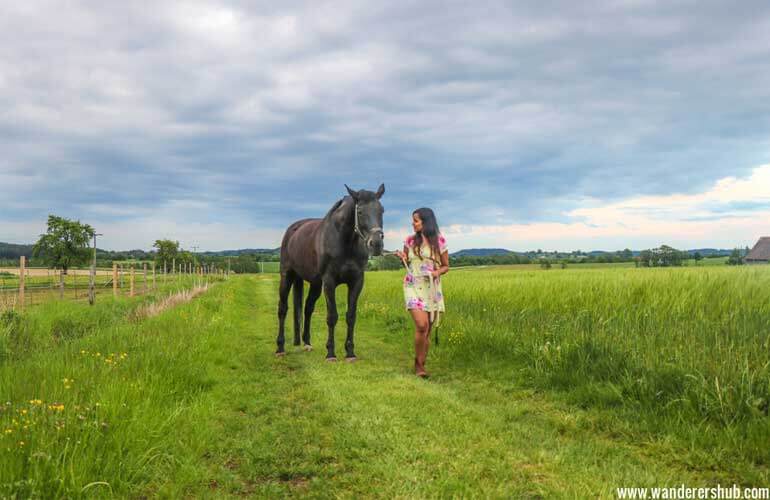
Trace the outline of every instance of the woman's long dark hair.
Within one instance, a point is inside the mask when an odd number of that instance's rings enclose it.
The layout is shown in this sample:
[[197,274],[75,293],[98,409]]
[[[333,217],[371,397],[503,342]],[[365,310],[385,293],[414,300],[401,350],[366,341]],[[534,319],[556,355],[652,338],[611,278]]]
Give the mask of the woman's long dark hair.
[[415,234],[414,239],[414,249],[416,254],[422,259],[421,248],[423,244],[423,236],[427,239],[431,254],[431,259],[435,262],[440,264],[440,249],[438,239],[439,229],[434,212],[429,208],[422,207],[414,211],[412,215],[417,214],[422,222],[422,231]]

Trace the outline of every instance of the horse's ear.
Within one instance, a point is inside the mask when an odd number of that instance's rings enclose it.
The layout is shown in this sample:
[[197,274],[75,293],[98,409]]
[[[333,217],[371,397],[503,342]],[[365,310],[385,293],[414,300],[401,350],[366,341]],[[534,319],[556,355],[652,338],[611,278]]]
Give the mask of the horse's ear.
[[354,200],[354,201],[358,202],[358,192],[354,191],[345,184],[345,186],[347,190],[350,195]]
[[384,183],[380,185],[376,193],[376,198],[379,200],[385,192],[385,188]]

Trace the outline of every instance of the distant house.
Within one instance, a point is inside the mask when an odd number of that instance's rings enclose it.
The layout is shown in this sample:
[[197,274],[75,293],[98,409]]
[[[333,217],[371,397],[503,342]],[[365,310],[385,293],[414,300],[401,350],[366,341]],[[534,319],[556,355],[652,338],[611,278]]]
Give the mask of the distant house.
[[770,237],[761,237],[744,259],[747,264],[758,264],[763,263],[765,264],[770,263]]

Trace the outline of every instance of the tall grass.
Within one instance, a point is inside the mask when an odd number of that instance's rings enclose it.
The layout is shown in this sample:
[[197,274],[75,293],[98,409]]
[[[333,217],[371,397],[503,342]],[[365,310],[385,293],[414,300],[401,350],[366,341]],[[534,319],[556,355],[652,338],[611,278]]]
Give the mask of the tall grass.
[[[180,293],[177,287],[188,288],[196,283],[191,277],[146,296],[105,300],[93,306],[63,301],[54,301],[32,308],[22,315],[9,311],[0,318],[0,497],[56,497],[91,496],[99,498],[125,494],[139,485],[146,492],[160,471],[174,469],[184,474],[185,467],[176,456],[197,458],[197,451],[185,449],[186,443],[173,433],[180,420],[176,417],[189,406],[196,395],[210,384],[205,361],[210,348],[210,342],[222,328],[211,327],[221,319],[217,314],[222,301],[201,300],[156,317],[146,313],[149,304]],[[203,310],[204,314],[191,314],[189,308]],[[210,293],[228,293],[215,286]],[[198,335],[194,344],[189,341],[190,335]]]
[[[537,389],[563,392],[575,405],[617,409],[652,431],[668,429],[702,446],[723,447],[759,463],[770,463],[768,406],[770,392],[770,267],[727,268],[717,267],[666,269],[575,269],[539,271],[508,270],[500,267],[487,270],[458,269],[443,278],[448,311],[439,330],[444,343],[441,348],[455,366],[478,367],[491,361],[499,377],[510,377]],[[362,313],[382,318],[396,332],[410,329],[401,301],[400,280],[397,272],[369,273]]]

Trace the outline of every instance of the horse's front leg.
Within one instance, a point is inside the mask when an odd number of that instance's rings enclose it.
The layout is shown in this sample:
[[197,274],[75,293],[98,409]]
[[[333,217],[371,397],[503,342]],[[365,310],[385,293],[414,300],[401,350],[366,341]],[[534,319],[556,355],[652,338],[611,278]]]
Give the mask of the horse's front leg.
[[355,361],[356,358],[354,352],[354,331],[356,320],[357,302],[360,294],[363,288],[364,280],[363,272],[360,277],[348,285],[348,309],[346,313],[347,331],[347,335],[345,344],[346,352],[346,359],[349,361]]
[[327,347],[327,355],[326,359],[330,361],[336,361],[334,335],[334,331],[338,318],[335,293],[336,283],[333,279],[324,279],[323,284],[327,307],[327,319],[328,335],[326,347]]

